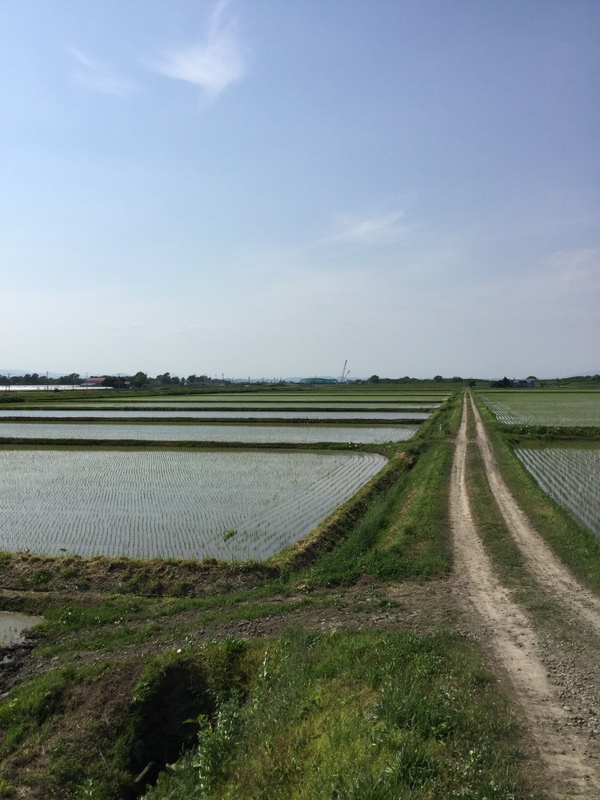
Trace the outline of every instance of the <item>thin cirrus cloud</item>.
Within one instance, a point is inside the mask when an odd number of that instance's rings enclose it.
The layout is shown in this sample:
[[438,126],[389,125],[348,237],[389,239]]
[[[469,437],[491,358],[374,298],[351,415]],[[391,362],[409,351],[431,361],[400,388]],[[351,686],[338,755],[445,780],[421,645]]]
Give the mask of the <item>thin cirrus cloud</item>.
[[394,212],[380,213],[360,217],[344,215],[337,218],[334,224],[334,233],[326,239],[327,243],[352,243],[373,246],[393,243],[404,237],[407,232],[407,227],[402,221],[404,214],[403,210]]
[[202,41],[165,52],[161,61],[152,67],[153,71],[166,77],[187,82],[199,87],[209,101],[215,100],[226,88],[243,77],[247,70],[247,64],[242,45],[237,34],[235,19],[230,19],[228,23],[223,21],[224,12],[229,4],[226,0],[217,4],[213,12],[206,35]]
[[135,84],[114,74],[111,70],[102,63],[93,59],[81,51],[74,48],[69,49],[77,64],[76,68],[72,74],[73,80],[87,90],[104,94],[122,97],[128,94],[136,88]]
[[568,252],[555,253],[550,262],[550,266],[554,276],[564,283],[572,283],[584,287],[589,291],[594,284],[598,285],[600,276],[600,247],[586,248]]

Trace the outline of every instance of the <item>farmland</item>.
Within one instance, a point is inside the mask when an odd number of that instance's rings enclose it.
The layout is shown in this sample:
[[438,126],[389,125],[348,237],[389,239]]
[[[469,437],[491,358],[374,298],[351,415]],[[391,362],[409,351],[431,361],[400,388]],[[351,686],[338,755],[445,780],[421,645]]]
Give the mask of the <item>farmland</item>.
[[[600,534],[600,449],[595,444],[600,426],[600,392],[591,390],[533,391],[528,390],[482,392],[481,399],[507,431],[513,432],[511,438],[516,456],[545,492],[570,513],[578,522],[596,535]],[[566,432],[568,447],[563,440],[562,431]],[[578,436],[582,437],[579,441],[584,447],[577,448]],[[563,445],[551,447],[554,440]]]
[[[410,440],[430,413],[446,399],[446,395],[414,396],[406,403],[396,394],[341,392],[337,394],[316,392],[273,394],[245,393],[196,395],[170,401],[122,394],[116,404],[111,395],[74,402],[40,392],[22,408],[8,410],[0,424],[0,438],[10,446],[0,452],[3,478],[0,486],[3,508],[1,549],[52,555],[68,554],[142,558],[215,559],[222,561],[265,560],[307,534],[336,508],[346,502],[387,463],[381,455],[364,453],[286,452],[277,448],[327,446],[346,449],[358,446],[401,443]],[[36,450],[10,447],[14,443],[102,445],[103,450]],[[212,446],[210,451],[151,450],[152,443]],[[267,445],[275,450],[241,452],[230,449],[234,445]],[[128,443],[128,452],[115,449],[119,442]],[[132,446],[146,443],[149,447],[137,452]],[[213,449],[227,444],[226,453]]]
[[405,441],[414,436],[419,426],[407,424],[393,427],[345,426],[340,424],[335,427],[300,425],[198,425],[156,424],[146,425],[124,424],[104,424],[18,423],[0,422],[0,439],[63,440],[136,441],[238,443],[243,444],[275,443],[283,445],[327,443],[376,444]]
[[[480,460],[485,450],[473,411],[462,411],[462,395],[405,393],[340,387],[340,391],[242,391],[171,399],[123,393],[78,403],[35,397],[0,422],[0,492],[5,553],[0,558],[0,581],[13,608],[45,615],[22,683],[5,682],[11,703],[0,704],[0,794],[111,799],[146,792],[148,800],[184,798],[329,797],[481,797],[522,800],[572,796],[573,781],[596,781],[595,762],[579,751],[579,731],[593,758],[599,748],[592,673],[600,664],[600,647],[573,604],[532,576],[529,557],[517,558],[513,534],[499,512]],[[558,509],[522,465],[529,458],[572,498],[574,476],[591,498],[595,490],[588,480],[598,452],[591,441],[560,446],[564,464],[546,460],[555,447],[532,430],[503,424],[478,402],[501,472],[542,535],[594,592],[600,593],[600,546],[592,534]],[[521,612],[481,595],[481,562],[473,569],[474,541],[467,541],[463,555],[453,542],[468,529],[466,517],[456,524],[456,466],[464,454],[473,519],[493,567],[529,616],[507,661],[487,607],[514,623]],[[538,675],[547,668],[530,645],[535,627],[551,665],[568,663],[569,684],[544,686],[543,710],[532,723],[518,675]],[[262,449],[245,439],[243,449],[199,446],[190,432],[256,430]],[[418,413],[424,423],[394,420],[360,424],[375,408],[383,414]],[[364,430],[377,431],[384,444],[357,444]],[[571,760],[568,770],[547,743],[556,740]],[[163,756],[153,747],[173,736],[175,749]],[[386,438],[397,428],[412,434],[403,441]],[[343,431],[347,439],[328,441],[328,431]],[[502,683],[494,677],[497,661],[503,664]],[[128,432],[119,448],[117,430]],[[87,433],[79,445],[73,430]],[[216,413],[212,419],[184,414]],[[507,408],[514,395],[500,395]]]
[[278,411],[283,412],[299,412],[352,413],[378,412],[395,413],[417,412],[428,413],[440,406],[441,402],[395,403],[382,403],[377,401],[348,403],[344,402],[333,403],[321,401],[307,402],[272,402],[240,401],[217,404],[213,402],[196,403],[188,401],[184,402],[172,402],[168,400],[157,400],[152,402],[134,401],[127,402],[81,403],[24,403],[19,405],[19,409],[41,410],[49,407],[66,411],[78,411],[83,410],[95,412],[110,409],[134,413],[151,410],[184,412],[189,411],[206,413],[210,412],[250,414],[254,412]]
[[[286,389],[269,392],[239,390],[226,393],[213,392],[201,394],[165,395],[153,396],[149,394],[141,398],[137,396],[119,396],[118,405],[166,403],[173,405],[187,404],[202,405],[269,405],[328,405],[340,407],[374,403],[381,405],[419,404],[426,403],[439,404],[451,396],[446,392],[400,392],[380,390],[364,390],[359,392],[353,389],[347,390],[339,386],[336,392],[325,392],[313,389],[308,389],[302,392]],[[113,405],[116,401],[110,394],[85,400],[69,398],[69,406],[81,402],[105,405]],[[37,395],[37,399],[43,399],[47,396],[42,393]],[[64,398],[59,398],[59,402],[65,404]],[[28,399],[28,402],[35,402],[35,399]]]
[[161,451],[125,452],[0,450],[0,493],[3,511],[0,527],[0,550],[26,549],[36,553],[123,556],[142,558],[218,559],[229,560],[266,559],[307,533],[335,508],[346,501],[386,463],[382,456],[362,454]]
[[0,410],[0,421],[4,418],[9,420],[34,418],[53,419],[128,419],[172,420],[204,420],[219,419],[248,421],[255,420],[271,420],[276,419],[284,421],[294,420],[313,421],[365,420],[382,421],[422,420],[428,416],[429,410],[414,411],[408,410],[396,411],[364,410],[338,411],[318,411],[302,409],[294,410],[279,410],[278,406],[271,410],[251,410],[242,411],[231,409],[190,411],[177,409],[176,414],[172,410],[141,410],[129,406],[114,410],[89,408],[85,410],[79,409],[24,409]]
[[558,503],[565,508],[583,525],[600,537],[600,449],[547,448],[539,449],[516,448],[515,453],[541,487]]
[[505,424],[564,426],[600,426],[600,393],[593,391],[500,390],[502,391],[486,391],[481,394],[482,399],[498,420]]

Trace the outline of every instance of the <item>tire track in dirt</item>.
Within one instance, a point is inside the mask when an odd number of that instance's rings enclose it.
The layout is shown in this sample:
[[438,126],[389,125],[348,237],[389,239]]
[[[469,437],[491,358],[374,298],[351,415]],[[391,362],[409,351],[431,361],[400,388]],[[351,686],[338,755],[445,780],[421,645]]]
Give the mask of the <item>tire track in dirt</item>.
[[480,415],[471,395],[468,395],[476,423],[477,439],[489,485],[507,527],[517,544],[527,563],[528,568],[536,578],[554,597],[558,598],[572,616],[585,620],[596,635],[600,635],[600,599],[586,589],[579,583],[532,526],[517,504],[500,473],[491,444]]
[[543,762],[548,793],[558,799],[600,797],[600,774],[592,755],[588,753],[585,738],[568,725],[568,717],[550,680],[542,658],[540,641],[527,616],[511,599],[508,592],[498,581],[477,532],[469,501],[466,477],[467,429],[467,399],[465,395],[452,469],[450,496],[450,514],[454,541],[456,584],[459,598],[468,603],[484,625],[495,658],[502,668],[511,686],[514,701],[520,708],[522,717]]

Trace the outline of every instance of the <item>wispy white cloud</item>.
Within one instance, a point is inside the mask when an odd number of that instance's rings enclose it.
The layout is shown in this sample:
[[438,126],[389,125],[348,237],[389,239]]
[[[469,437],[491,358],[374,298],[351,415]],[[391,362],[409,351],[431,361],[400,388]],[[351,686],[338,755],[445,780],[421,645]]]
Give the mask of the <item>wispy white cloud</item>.
[[211,101],[216,99],[226,88],[243,77],[247,70],[247,63],[237,30],[237,19],[232,17],[225,21],[225,12],[230,4],[229,0],[221,0],[213,10],[205,37],[200,41],[164,52],[162,61],[152,66],[154,71],[167,77],[193,84],[201,88],[206,98]]
[[107,66],[75,48],[69,49],[76,62],[76,67],[73,71],[72,76],[74,81],[87,90],[120,97],[127,95],[136,88],[135,84],[128,80],[114,74]]
[[574,251],[555,253],[549,262],[554,277],[564,283],[574,284],[591,290],[593,285],[599,286],[600,282],[600,247],[579,249]]
[[325,240],[330,243],[340,242],[353,243],[372,246],[393,243],[405,236],[407,232],[407,226],[402,222],[404,215],[404,211],[393,211],[375,213],[359,217],[346,215],[340,215],[334,221],[334,233]]

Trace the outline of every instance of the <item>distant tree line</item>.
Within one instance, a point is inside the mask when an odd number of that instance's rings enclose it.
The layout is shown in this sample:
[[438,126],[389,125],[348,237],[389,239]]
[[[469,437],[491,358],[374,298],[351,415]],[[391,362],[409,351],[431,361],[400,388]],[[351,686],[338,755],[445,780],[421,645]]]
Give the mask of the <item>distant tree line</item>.
[[190,387],[197,386],[211,386],[229,384],[230,381],[218,379],[213,379],[206,375],[199,375],[193,374],[183,377],[172,375],[168,372],[158,375],[153,378],[142,372],[137,372],[135,375],[123,378],[123,376],[114,377],[112,376],[107,376],[106,380],[111,382],[106,384],[118,386],[118,381],[121,380],[129,381],[133,388],[152,387],[170,387],[186,386]]
[[33,373],[31,374],[28,373],[24,375],[0,375],[0,385],[6,386],[13,385],[79,385],[85,381],[78,374],[74,373],[69,375],[65,375],[58,378],[51,378],[44,374]]
[[[110,375],[83,377],[77,373],[73,373],[55,378],[50,377],[45,374],[34,373],[21,375],[0,375],[0,386],[80,386],[89,381],[98,386],[104,386],[108,388],[141,388],[154,386],[160,387],[203,386],[223,385],[231,382],[211,378],[206,375],[190,374],[187,378],[172,375],[168,372],[150,378],[145,372],[139,371],[133,375]],[[99,383],[99,378],[103,379]]]
[[594,389],[600,388],[600,374],[593,374],[595,375],[575,376],[564,378],[539,380],[539,386],[543,388],[578,388],[583,389],[587,388]]
[[352,383],[359,384],[378,384],[380,383],[398,385],[396,384],[416,384],[420,385],[433,383],[434,384],[461,384],[470,386],[474,386],[481,381],[471,378],[464,378],[457,376],[450,378],[445,378],[439,374],[430,379],[414,378],[407,376],[400,378],[382,378],[375,374],[366,380],[355,379]]
[[[151,377],[142,370],[130,375],[111,375],[83,377],[77,373],[72,373],[55,378],[42,374],[35,373],[20,375],[0,375],[0,387],[21,386],[80,386],[93,381],[94,385],[117,389],[165,388],[165,389],[224,386],[233,386],[234,381],[212,378],[205,374],[180,377],[167,372]],[[437,375],[429,379],[415,378],[408,376],[397,378],[383,378],[375,374],[365,380],[359,379],[348,381],[357,385],[372,384],[413,385],[465,385],[469,386],[484,385],[496,388],[514,388],[519,382],[505,377],[500,380],[490,382],[482,379],[464,378],[457,376],[447,378]],[[531,375],[525,380],[532,381],[541,388],[550,387],[594,388],[600,386],[600,374],[584,376],[576,376],[568,378],[540,380]],[[261,382],[253,382],[258,386]]]

